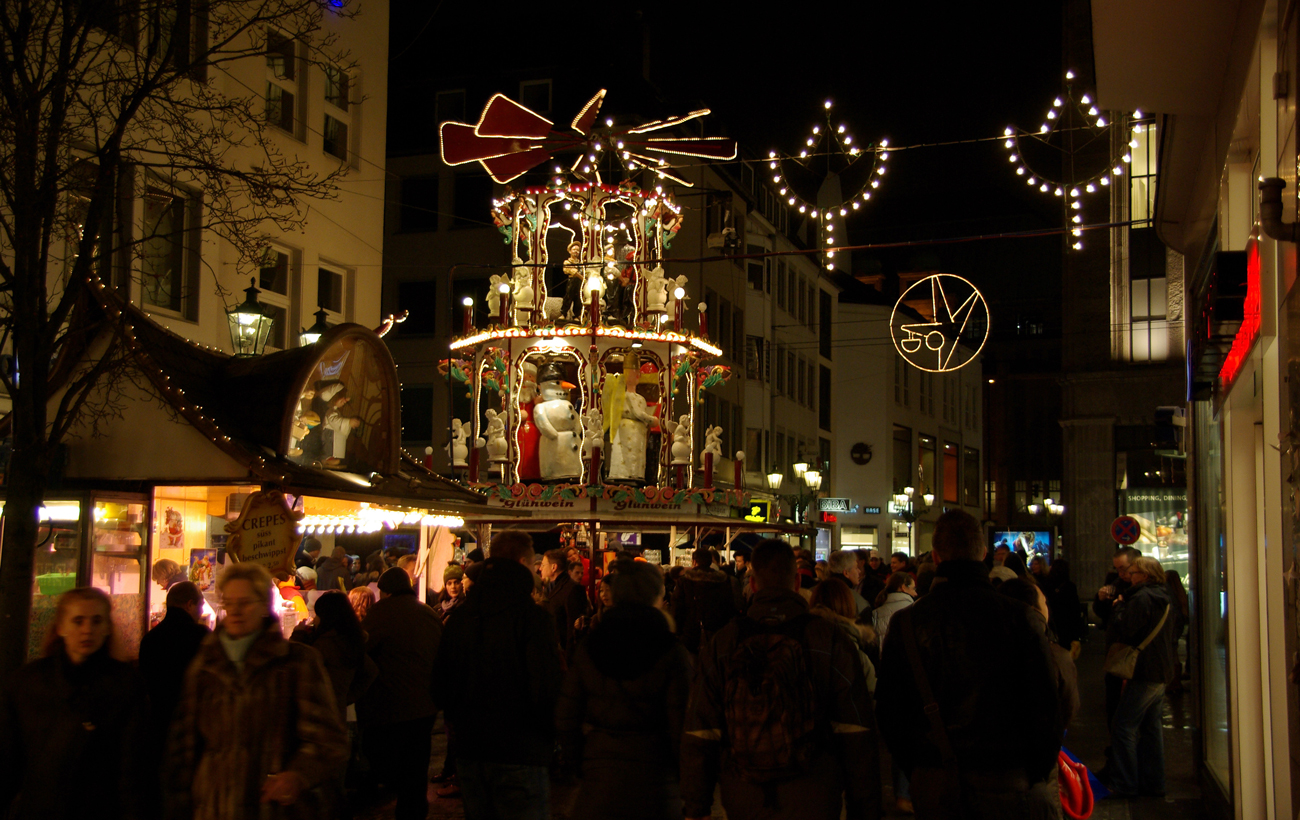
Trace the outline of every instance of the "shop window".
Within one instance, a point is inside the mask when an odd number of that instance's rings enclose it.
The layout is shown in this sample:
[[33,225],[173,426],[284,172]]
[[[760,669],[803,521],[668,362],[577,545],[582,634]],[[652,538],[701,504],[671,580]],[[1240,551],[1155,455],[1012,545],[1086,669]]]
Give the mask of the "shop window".
[[33,553],[35,581],[28,635],[28,659],[35,659],[39,654],[45,637],[53,623],[58,596],[78,585],[78,574],[82,553],[81,504],[76,501],[60,501],[48,500],[39,516],[41,524],[38,528],[38,549]]
[[958,444],[946,440],[943,445],[943,473],[942,478],[943,492],[942,497],[945,503],[951,503],[956,504],[961,502],[959,491],[961,466]]
[[924,435],[919,436],[918,485],[917,499],[925,492],[934,492],[937,478],[936,467],[936,442],[934,438]]
[[145,591],[147,551],[145,511],[147,506],[142,502],[96,500],[93,509],[92,554],[90,585],[108,594],[112,603],[112,616],[115,636],[122,650],[130,657],[137,657],[145,621]]
[[979,455],[978,450],[967,447],[964,452],[963,488],[964,492],[963,503],[968,506],[979,506],[980,480]]

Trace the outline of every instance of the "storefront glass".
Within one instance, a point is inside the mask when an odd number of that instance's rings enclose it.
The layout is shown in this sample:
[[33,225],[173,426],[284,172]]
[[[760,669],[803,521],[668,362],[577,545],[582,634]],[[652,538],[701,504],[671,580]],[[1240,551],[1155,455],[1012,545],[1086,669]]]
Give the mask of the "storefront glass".
[[41,516],[42,523],[38,537],[43,538],[35,553],[35,575],[28,641],[28,657],[33,658],[39,655],[45,636],[52,625],[58,596],[64,592],[76,587],[81,555],[81,543],[80,504],[76,501],[48,501]]
[[1188,576],[1189,562],[1187,526],[1187,496],[1185,488],[1136,488],[1123,492],[1123,513],[1137,519],[1141,526],[1141,536],[1135,545],[1144,555],[1155,557],[1165,569],[1177,571],[1187,587],[1194,583]]
[[107,593],[112,601],[114,630],[122,650],[130,657],[137,656],[144,629],[145,591],[144,586],[147,551],[145,536],[145,519],[146,503],[142,500],[118,500],[96,499],[93,508],[91,568],[90,585]]
[[1221,424],[1210,401],[1201,401],[1194,404],[1196,453],[1194,464],[1196,472],[1196,522],[1197,579],[1187,587],[1195,609],[1199,611],[1201,681],[1203,696],[1203,732],[1205,765],[1227,796],[1231,783],[1228,689],[1226,544],[1224,526],[1222,443]]

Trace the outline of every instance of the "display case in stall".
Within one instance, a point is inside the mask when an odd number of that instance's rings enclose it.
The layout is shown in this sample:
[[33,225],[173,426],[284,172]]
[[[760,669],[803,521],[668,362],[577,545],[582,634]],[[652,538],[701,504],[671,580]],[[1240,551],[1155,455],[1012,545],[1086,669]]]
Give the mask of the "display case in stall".
[[41,530],[35,557],[32,610],[29,626],[28,655],[36,658],[53,623],[58,596],[72,588],[88,586],[98,588],[110,596],[115,634],[122,651],[130,656],[136,655],[145,627],[144,616],[147,592],[147,545],[145,524],[148,506],[148,496],[88,493],[77,497],[65,497],[48,499],[40,512]]

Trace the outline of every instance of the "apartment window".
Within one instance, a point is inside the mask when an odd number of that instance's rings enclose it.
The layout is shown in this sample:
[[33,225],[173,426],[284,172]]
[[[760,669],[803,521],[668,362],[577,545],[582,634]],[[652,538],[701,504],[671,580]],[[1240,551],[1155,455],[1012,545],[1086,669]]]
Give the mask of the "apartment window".
[[398,282],[397,289],[398,303],[396,307],[397,311],[408,310],[409,315],[406,321],[396,325],[397,334],[402,337],[436,334],[437,305],[438,293],[442,283],[432,280],[413,280]]
[[786,288],[787,268],[783,259],[777,262],[776,290],[776,294],[778,305],[781,309],[785,310],[787,305]]
[[931,392],[931,381],[930,374],[926,373],[921,373],[918,378],[919,386],[919,400],[918,409],[920,412],[933,414],[933,398]]
[[797,292],[799,287],[798,283],[800,278],[792,269],[787,279],[786,310],[793,316],[797,316],[797,305],[798,297]]
[[936,477],[936,443],[934,438],[922,434],[919,438],[919,482],[918,497],[921,492],[934,492]]
[[272,326],[267,341],[267,346],[285,350],[296,335],[290,324],[292,320],[291,310],[296,270],[292,252],[272,246],[267,252],[258,273],[259,300],[271,309],[273,314]]
[[537,113],[546,113],[551,110],[552,102],[552,83],[550,79],[522,81],[520,85],[519,98],[521,105]]
[[766,381],[766,374],[763,365],[763,357],[766,340],[759,336],[746,336],[744,348],[745,352],[746,378],[757,381]]
[[193,320],[197,318],[197,284],[199,261],[199,209],[197,199],[183,191],[163,188],[161,183],[146,187],[143,205],[143,227],[141,237],[141,259],[142,301],[146,306],[172,312],[183,318]]
[[947,503],[960,503],[961,499],[959,493],[961,464],[958,445],[953,442],[945,441],[943,445],[943,500]]
[[786,393],[790,398],[794,399],[797,393],[798,387],[794,382],[796,378],[796,371],[795,356],[794,352],[787,350],[786,356],[787,389]]
[[323,125],[323,147],[325,152],[342,160],[346,161],[348,157],[348,137],[351,118],[349,104],[349,75],[341,68],[334,65],[327,65],[324,70],[325,78],[325,109]]
[[761,293],[764,289],[764,266],[762,260],[756,261],[749,261],[746,266],[747,272],[747,282],[749,287]]
[[[716,306],[717,310],[715,314],[717,324],[714,330],[714,337],[722,347],[730,347],[732,314],[730,301],[724,298],[720,298]],[[737,350],[724,350],[724,355],[732,358],[737,355]],[[715,306],[710,306],[709,313],[713,312]]]
[[1130,216],[1133,228],[1150,226],[1153,217],[1157,184],[1157,152],[1159,143],[1156,126],[1148,123],[1135,123],[1130,131],[1130,142],[1127,148],[1131,161],[1128,165],[1130,200]]
[[940,376],[943,389],[943,400],[942,411],[944,423],[958,424],[958,398],[957,393],[959,385],[952,379],[945,376]]
[[804,279],[800,277],[797,284],[797,293],[798,301],[797,318],[800,323],[807,325],[807,318],[808,304],[806,283]]
[[729,355],[733,360],[740,361],[744,350],[745,332],[744,312],[737,307],[732,310],[732,338],[723,342],[730,344],[731,348]]
[[318,270],[317,283],[317,307],[325,309],[335,323],[347,321],[349,273],[342,269],[329,266],[319,266]]
[[485,173],[477,173],[463,171],[455,175],[454,186],[454,228],[485,227],[490,225],[484,219],[491,202],[493,189],[492,179]]
[[824,366],[819,366],[819,383],[820,387],[818,401],[819,425],[821,429],[830,430],[832,426],[832,397],[831,374],[830,369]]
[[400,392],[402,434],[400,439],[404,442],[428,442],[433,440],[433,395],[434,391],[432,386],[407,386],[403,385]]
[[1167,310],[1167,278],[1133,279],[1130,286],[1131,342],[1131,360],[1135,362],[1154,362],[1165,361],[1169,356]]
[[777,344],[775,357],[776,361],[776,389],[778,393],[783,395],[787,394],[786,384],[785,351],[784,346]]
[[802,405],[806,405],[809,399],[806,388],[807,372],[807,366],[804,359],[800,357],[797,363],[797,400]]
[[267,72],[265,114],[268,122],[290,133],[296,134],[296,104],[299,89],[295,42],[290,38],[273,30],[267,32],[266,58]]
[[912,469],[912,429],[905,426],[895,425],[893,429],[892,450],[893,488],[896,493],[900,493],[908,486],[913,486]]
[[438,91],[435,95],[434,111],[435,115],[435,125],[445,122],[462,122],[465,118],[465,103],[466,95],[463,89]]
[[901,357],[896,356],[894,362],[894,399],[896,404],[903,404],[902,393],[902,362]]
[[399,185],[399,210],[398,217],[399,233],[409,233],[432,232],[438,229],[438,212],[439,180],[437,176],[403,177]]
[[207,50],[207,15],[195,11],[193,0],[175,0],[171,2],[158,4],[149,10],[147,17],[148,37],[157,54],[164,55],[170,50],[169,64],[178,71],[187,72],[192,78],[202,81],[206,76],[206,66],[201,60]]
[[979,506],[980,471],[979,464],[979,453],[976,449],[967,447],[964,451],[964,469],[963,481],[964,499],[963,503],[968,506]]

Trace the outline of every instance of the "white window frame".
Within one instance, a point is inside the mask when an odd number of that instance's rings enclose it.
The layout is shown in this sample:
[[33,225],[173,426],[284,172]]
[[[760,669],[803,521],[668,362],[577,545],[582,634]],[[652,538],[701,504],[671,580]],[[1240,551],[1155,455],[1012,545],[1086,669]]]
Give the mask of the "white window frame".
[[272,67],[268,58],[266,68],[267,88],[268,96],[264,100],[264,105],[269,104],[269,93],[273,85],[293,97],[290,107],[293,119],[292,128],[286,128],[283,122],[272,121],[268,116],[267,122],[298,139],[302,140],[303,120],[302,114],[303,98],[303,62],[300,58],[298,44],[278,30],[268,27],[266,31],[266,44],[265,53],[270,56],[273,37],[287,40],[292,50],[292,77],[280,77]]
[[[356,85],[356,76],[341,66],[330,64],[322,68],[322,88],[323,112],[321,117],[322,137],[322,152],[346,164],[351,165],[355,154],[352,147],[355,134],[353,127],[352,102],[352,92]],[[343,149],[343,157],[326,149],[325,142],[330,119],[337,121],[344,130]],[[330,70],[337,71],[343,79],[345,86],[343,90],[343,107],[340,107],[327,96],[330,83],[329,74]]]
[[[353,301],[354,273],[351,269],[323,260],[319,260],[317,266],[317,293],[313,311],[324,308],[327,315],[327,321],[332,325],[350,321]],[[319,274],[321,270],[333,272],[341,277],[340,288],[340,310],[336,311],[320,303],[319,282]]]
[[[199,317],[199,268],[201,264],[201,217],[202,201],[197,193],[172,181],[166,180],[150,172],[145,172],[137,204],[138,245],[133,270],[140,283],[139,302],[146,311],[190,322],[197,322]],[[182,291],[180,309],[147,301],[144,265],[150,239],[150,232],[145,222],[145,210],[151,197],[183,201],[182,225],[179,229],[179,270],[174,278]]]
[[288,246],[277,243],[271,243],[268,248],[268,254],[281,254],[286,257],[287,265],[286,293],[280,293],[264,286],[259,272],[257,284],[260,292],[258,298],[264,304],[283,309],[285,313],[285,336],[283,348],[273,345],[274,339],[268,338],[267,347],[270,351],[295,347],[301,331],[293,329],[303,325],[302,312],[299,307],[301,291],[301,252]]

